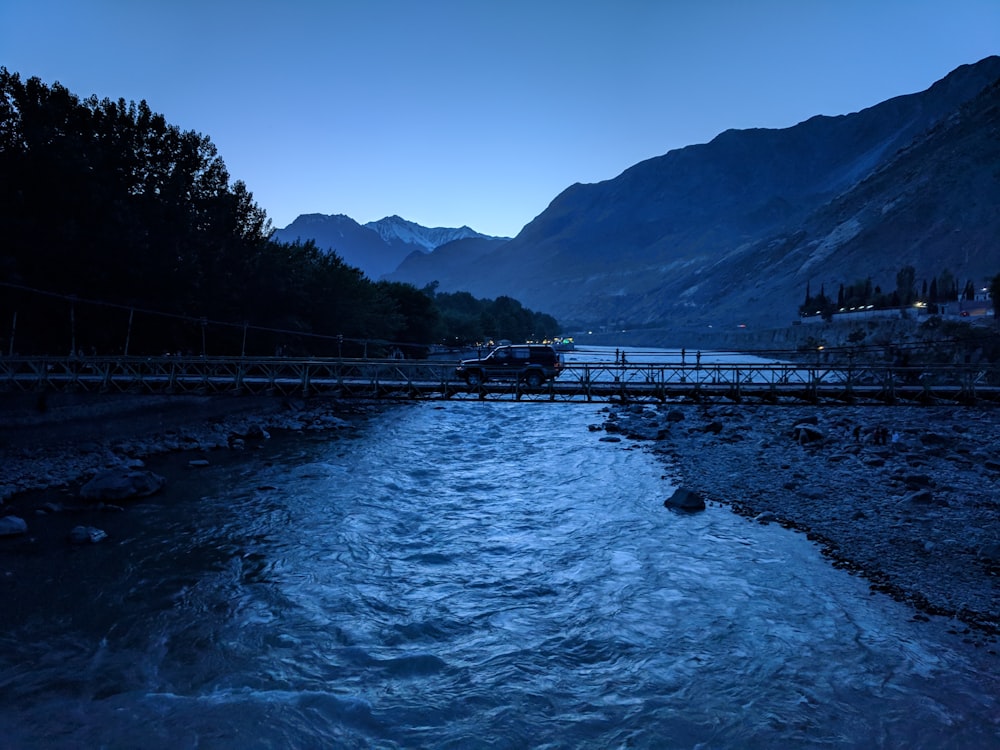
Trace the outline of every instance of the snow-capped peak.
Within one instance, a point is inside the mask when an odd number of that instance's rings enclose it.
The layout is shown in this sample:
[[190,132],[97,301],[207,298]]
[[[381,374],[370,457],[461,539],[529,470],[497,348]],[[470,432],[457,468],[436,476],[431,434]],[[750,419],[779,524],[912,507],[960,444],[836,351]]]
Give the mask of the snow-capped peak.
[[374,222],[367,222],[364,226],[376,232],[388,244],[403,243],[423,247],[425,252],[430,252],[444,244],[455,240],[473,237],[487,237],[466,226],[458,228],[448,228],[442,227],[428,228],[393,215]]

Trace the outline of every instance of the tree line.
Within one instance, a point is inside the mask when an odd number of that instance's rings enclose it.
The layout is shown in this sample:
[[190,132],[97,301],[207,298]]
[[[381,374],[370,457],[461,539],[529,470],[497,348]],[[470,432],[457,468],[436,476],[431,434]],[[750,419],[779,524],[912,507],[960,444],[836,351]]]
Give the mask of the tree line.
[[[804,302],[799,307],[799,312],[802,317],[821,316],[829,321],[835,313],[861,309],[890,309],[922,304],[932,308],[961,300],[973,301],[977,292],[971,279],[960,288],[958,279],[946,268],[929,281],[923,280],[919,289],[916,283],[916,272],[913,266],[905,265],[896,273],[895,288],[885,291],[868,277],[846,284],[840,283],[836,297],[827,295],[824,284],[816,295],[811,292],[811,284],[807,282]],[[995,301],[1000,301],[1000,274],[990,281],[991,298]]]
[[401,350],[417,355],[430,344],[554,336],[559,326],[551,316],[529,310],[513,299],[481,300],[395,282],[373,282],[337,255],[310,242],[283,243],[272,240],[272,224],[243,181],[232,179],[213,142],[202,134],[177,128],[143,102],[78,97],[59,84],[48,84],[0,68],[0,221],[5,230],[0,257],[0,352],[64,354],[71,345],[84,352],[119,353],[128,345],[129,353],[202,352],[209,328],[212,353],[347,355]]

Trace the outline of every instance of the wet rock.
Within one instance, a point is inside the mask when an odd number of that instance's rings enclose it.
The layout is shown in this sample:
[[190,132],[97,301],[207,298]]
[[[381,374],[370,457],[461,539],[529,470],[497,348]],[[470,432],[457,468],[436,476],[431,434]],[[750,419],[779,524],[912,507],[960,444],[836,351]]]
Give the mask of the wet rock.
[[99,472],[89,481],[80,488],[80,498],[91,501],[120,500],[150,496],[161,490],[165,484],[165,478],[150,471],[130,471],[126,469],[110,469]]
[[1000,542],[992,542],[984,545],[978,549],[976,555],[977,559],[993,566],[1000,566]]
[[621,438],[616,436],[603,436],[598,440],[601,442],[616,443],[621,442]]
[[690,512],[702,511],[706,507],[703,497],[696,492],[685,488],[678,488],[671,496],[664,501],[664,506],[668,508]]
[[246,432],[242,437],[251,440],[262,440],[269,439],[270,437],[269,433],[262,427],[258,424],[252,424],[247,428]]
[[903,502],[918,505],[931,505],[935,503],[935,500],[933,494],[930,490],[922,489],[911,493],[904,498]]
[[943,445],[950,442],[948,437],[932,432],[928,432],[921,434],[919,438],[921,443],[925,446],[930,446]]
[[792,435],[795,440],[801,444],[816,442],[822,442],[825,437],[824,433],[815,423],[808,421],[801,421],[792,427]]
[[27,532],[27,524],[23,519],[17,516],[10,515],[0,518],[0,536],[14,536],[23,534]]
[[193,468],[206,467],[210,465],[210,462],[206,459],[193,459],[188,462],[188,466]]
[[707,424],[702,428],[704,432],[717,435],[721,433],[724,427],[722,423],[718,421],[714,421]]
[[108,537],[106,532],[96,527],[86,526],[81,525],[73,528],[70,533],[69,538],[73,544],[93,544],[99,542]]
[[685,416],[683,411],[677,409],[673,409],[668,412],[666,416],[667,422],[679,422],[684,420]]

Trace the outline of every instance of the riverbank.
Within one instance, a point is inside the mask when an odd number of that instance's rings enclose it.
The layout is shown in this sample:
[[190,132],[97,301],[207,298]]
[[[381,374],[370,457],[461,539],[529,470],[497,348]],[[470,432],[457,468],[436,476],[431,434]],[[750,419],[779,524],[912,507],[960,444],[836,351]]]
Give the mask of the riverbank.
[[657,407],[637,406],[610,408],[605,430],[649,443],[652,450],[665,458],[673,481],[760,523],[776,522],[807,534],[837,566],[870,580],[871,589],[910,603],[920,616],[939,615],[955,618],[968,638],[994,649],[1000,626],[997,580],[1000,570],[1000,460],[994,449],[1000,442],[1000,413],[995,409],[940,407],[823,407],[688,404]]
[[183,451],[204,458],[216,451],[245,451],[272,431],[294,432],[338,429],[349,426],[349,418],[381,407],[368,402],[327,399],[302,400],[282,397],[198,396],[132,396],[110,398],[62,399],[47,402],[44,409],[29,407],[6,409],[0,423],[0,515],[4,514],[3,504],[23,494],[41,490],[69,490],[102,469],[141,465],[144,459]]

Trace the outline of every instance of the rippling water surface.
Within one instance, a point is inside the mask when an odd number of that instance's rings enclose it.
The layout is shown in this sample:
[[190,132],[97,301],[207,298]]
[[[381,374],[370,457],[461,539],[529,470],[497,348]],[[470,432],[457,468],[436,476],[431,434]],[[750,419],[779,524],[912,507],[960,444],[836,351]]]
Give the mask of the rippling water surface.
[[557,748],[996,747],[1000,737],[996,658],[966,645],[941,622],[913,622],[908,608],[869,592],[865,582],[832,568],[804,537],[774,526],[756,526],[717,506],[695,515],[671,514],[661,503],[672,490],[655,458],[642,450],[599,441],[586,427],[603,419],[594,405],[459,402],[390,408],[349,435],[277,438],[239,462],[181,473],[165,493],[130,508],[110,542],[38,561],[38,590],[16,589],[17,625],[0,635],[0,747],[258,748],[299,747]]

